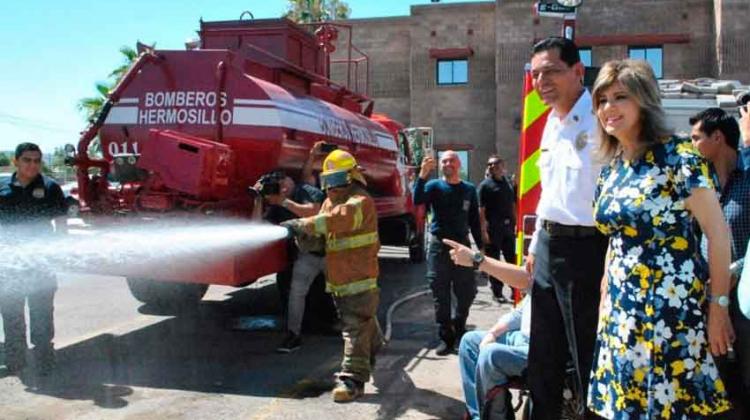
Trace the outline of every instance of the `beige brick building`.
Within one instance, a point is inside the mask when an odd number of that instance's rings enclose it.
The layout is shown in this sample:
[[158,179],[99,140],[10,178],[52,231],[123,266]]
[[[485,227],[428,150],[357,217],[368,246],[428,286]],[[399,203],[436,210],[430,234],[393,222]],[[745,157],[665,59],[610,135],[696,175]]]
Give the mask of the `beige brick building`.
[[[353,44],[369,56],[370,96],[375,99],[375,111],[385,113],[407,125],[433,127],[438,148],[453,148],[467,151],[472,182],[481,181],[487,156],[496,151],[507,158],[511,172],[516,170],[520,124],[523,69],[534,41],[561,32],[562,19],[533,16],[531,0],[499,0],[445,4],[439,3],[411,6],[410,16],[347,20],[353,28]],[[750,0],[585,0],[578,13],[575,40],[595,67],[608,60],[643,54],[657,66],[665,79],[707,77],[748,81],[750,77]],[[347,77],[334,65],[331,76],[339,82]],[[343,51],[337,51],[337,58],[343,58]]]

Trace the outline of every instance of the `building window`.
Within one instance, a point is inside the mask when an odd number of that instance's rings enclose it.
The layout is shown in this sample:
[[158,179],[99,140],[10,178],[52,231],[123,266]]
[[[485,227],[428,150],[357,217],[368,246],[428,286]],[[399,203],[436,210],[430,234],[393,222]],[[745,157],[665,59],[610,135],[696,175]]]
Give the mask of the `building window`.
[[661,79],[663,76],[663,71],[662,67],[663,61],[663,54],[662,47],[629,47],[629,58],[634,59],[639,59],[647,61],[651,66],[657,79]]
[[437,85],[445,85],[464,84],[468,83],[468,59],[439,59],[437,62]]
[[579,51],[580,59],[582,63],[585,67],[592,67],[593,60],[592,53],[592,49],[590,48],[580,48]]

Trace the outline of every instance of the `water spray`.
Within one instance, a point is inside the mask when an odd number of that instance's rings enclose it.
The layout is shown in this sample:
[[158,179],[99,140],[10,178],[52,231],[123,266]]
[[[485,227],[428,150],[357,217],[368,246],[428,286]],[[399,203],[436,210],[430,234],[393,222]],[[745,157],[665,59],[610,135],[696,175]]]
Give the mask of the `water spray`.
[[251,250],[286,237],[287,230],[281,227],[265,224],[238,221],[234,219],[209,221],[190,219],[179,220],[174,219],[167,221],[144,221],[138,224],[105,227],[94,230],[72,230],[68,235],[40,234],[24,227],[5,227],[0,230],[0,265],[4,270],[19,272],[30,270],[89,272],[123,275],[129,267],[137,266],[141,270],[151,269],[156,270],[167,264],[191,264],[233,252]]

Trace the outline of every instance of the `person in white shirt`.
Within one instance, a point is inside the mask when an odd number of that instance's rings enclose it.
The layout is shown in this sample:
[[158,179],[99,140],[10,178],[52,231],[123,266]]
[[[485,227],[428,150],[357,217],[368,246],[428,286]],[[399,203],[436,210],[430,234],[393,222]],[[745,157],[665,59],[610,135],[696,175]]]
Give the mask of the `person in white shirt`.
[[532,401],[531,419],[559,419],[566,367],[571,361],[578,372],[576,391],[585,396],[592,361],[596,332],[600,294],[607,240],[594,226],[593,205],[595,183],[602,166],[601,159],[596,159],[599,142],[590,94],[583,86],[584,67],[575,44],[570,39],[551,37],[538,42],[532,49],[531,66],[534,87],[544,102],[552,108],[543,133],[538,161],[542,190],[537,209],[537,227],[530,246],[527,267],[533,278],[533,293],[529,358],[527,378]]

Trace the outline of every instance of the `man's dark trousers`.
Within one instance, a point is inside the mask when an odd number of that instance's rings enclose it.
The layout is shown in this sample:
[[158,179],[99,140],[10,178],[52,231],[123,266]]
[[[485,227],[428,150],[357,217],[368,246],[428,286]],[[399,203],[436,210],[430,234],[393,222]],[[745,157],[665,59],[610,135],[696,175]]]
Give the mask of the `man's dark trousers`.
[[6,364],[21,366],[25,363],[25,356],[27,348],[26,339],[25,305],[28,300],[29,312],[29,329],[31,342],[38,353],[49,352],[54,348],[52,342],[54,335],[54,296],[57,288],[54,276],[45,273],[40,275],[32,274],[28,276],[30,284],[24,285],[23,290],[7,290],[0,294],[0,310],[3,320],[5,339],[5,354]]
[[[427,278],[431,288],[435,307],[436,321],[439,326],[439,337],[448,344],[452,346],[464,331],[470,308],[477,293],[477,288],[473,269],[469,267],[461,267],[452,262],[449,252],[450,248],[442,243],[438,237],[432,235],[428,249],[427,260]],[[455,317],[451,318],[451,290],[456,297]],[[468,242],[465,238],[462,242],[468,246]]]
[[572,336],[577,352],[581,398],[585,402],[595,343],[601,282],[608,239],[597,232],[591,236],[551,236],[544,230],[540,230],[535,256],[531,325],[531,336],[527,377],[532,400],[532,419],[559,419],[566,367],[571,354],[568,337]]

